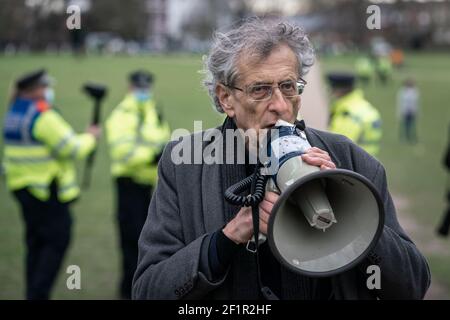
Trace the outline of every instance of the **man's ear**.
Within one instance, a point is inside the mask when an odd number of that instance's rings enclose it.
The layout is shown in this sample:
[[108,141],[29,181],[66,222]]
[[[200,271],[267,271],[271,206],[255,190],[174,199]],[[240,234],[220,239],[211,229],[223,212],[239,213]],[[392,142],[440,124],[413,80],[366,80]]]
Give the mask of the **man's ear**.
[[217,84],[216,88],[215,89],[216,96],[221,105],[223,110],[228,116],[228,117],[233,118],[235,114],[233,103],[233,98],[229,89],[222,84]]

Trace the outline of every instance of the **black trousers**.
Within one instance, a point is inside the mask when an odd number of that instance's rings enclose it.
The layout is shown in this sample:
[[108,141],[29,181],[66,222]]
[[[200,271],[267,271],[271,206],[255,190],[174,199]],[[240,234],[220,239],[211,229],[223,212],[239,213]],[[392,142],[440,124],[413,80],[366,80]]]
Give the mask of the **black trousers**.
[[72,219],[69,210],[69,204],[59,202],[56,196],[56,185],[53,183],[50,200],[43,202],[36,198],[26,189],[22,189],[14,192],[16,198],[20,204],[26,231],[25,235],[26,247],[26,298],[30,300],[45,300],[50,298],[50,292],[61,266],[62,262],[70,241]]
[[121,298],[126,299],[131,299],[132,280],[137,266],[138,253],[138,249],[137,245],[140,234],[146,219],[149,205],[151,199],[152,189],[151,185],[144,185],[138,184],[127,178],[116,178],[117,198],[117,217],[120,239],[120,245],[122,253],[122,272],[120,284],[120,290]]

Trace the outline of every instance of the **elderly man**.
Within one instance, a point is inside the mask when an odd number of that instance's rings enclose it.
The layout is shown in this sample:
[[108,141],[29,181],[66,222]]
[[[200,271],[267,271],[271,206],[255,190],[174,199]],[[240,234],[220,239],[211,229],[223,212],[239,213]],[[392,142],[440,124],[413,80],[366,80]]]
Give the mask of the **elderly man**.
[[[388,191],[384,168],[378,161],[343,136],[322,132],[309,128],[303,128],[308,141],[313,147],[301,156],[304,161],[322,169],[342,168],[355,171],[370,179],[381,194],[386,214],[384,229],[377,245],[365,260],[365,264],[378,264],[381,269],[381,290],[369,290],[366,285],[367,277],[365,270],[358,266],[336,276],[324,278],[311,278],[294,273],[275,259],[266,242],[260,245],[258,271],[254,254],[244,246],[253,236],[252,208],[229,205],[224,199],[224,193],[227,188],[246,177],[254,170],[248,163],[205,164],[174,163],[173,150],[183,143],[190,144],[190,137],[169,143],[161,159],[159,169],[159,182],[150,205],[148,216],[139,240],[139,258],[133,284],[133,299],[261,299],[260,282],[269,287],[279,299],[422,299],[429,285],[430,277],[427,262],[398,224],[393,203]],[[226,141],[226,129],[258,130],[270,128],[280,119],[294,124],[300,105],[300,95],[304,82],[300,79],[314,62],[313,50],[302,28],[283,22],[274,22],[251,19],[228,32],[217,34],[205,65],[207,79],[205,83],[218,111],[228,115],[220,129]],[[259,205],[259,230],[265,235],[272,208],[278,197],[276,193],[266,192],[265,197]],[[203,139],[202,151],[212,150],[220,139]],[[208,136],[208,132],[193,134],[193,140]]]

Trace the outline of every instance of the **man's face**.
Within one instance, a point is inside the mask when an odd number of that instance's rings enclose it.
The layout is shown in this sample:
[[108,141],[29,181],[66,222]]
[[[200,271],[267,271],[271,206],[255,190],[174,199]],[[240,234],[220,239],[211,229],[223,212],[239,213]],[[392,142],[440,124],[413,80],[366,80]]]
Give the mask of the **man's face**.
[[300,96],[287,98],[283,96],[279,89],[275,87],[281,82],[289,80],[297,81],[299,79],[297,58],[292,50],[286,45],[280,45],[273,50],[267,58],[257,62],[252,61],[252,56],[243,56],[238,63],[239,76],[234,86],[245,90],[249,86],[256,84],[270,84],[274,87],[272,96],[269,100],[263,101],[253,101],[247,96],[245,92],[221,86],[216,91],[226,114],[235,120],[237,127],[244,130],[251,129],[257,130],[270,128],[280,119],[293,123],[297,116],[298,111],[300,107]]

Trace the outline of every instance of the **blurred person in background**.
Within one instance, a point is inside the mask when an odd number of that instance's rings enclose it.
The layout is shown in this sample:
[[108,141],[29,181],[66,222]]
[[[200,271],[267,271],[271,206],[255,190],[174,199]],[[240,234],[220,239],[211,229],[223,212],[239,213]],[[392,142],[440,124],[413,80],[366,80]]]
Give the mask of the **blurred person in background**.
[[51,87],[51,80],[45,70],[40,70],[25,75],[16,81],[16,91],[5,117],[3,134],[5,146],[4,153],[4,163],[7,186],[20,204],[25,225],[26,238],[26,299],[49,299],[50,293],[70,241],[71,223],[70,204],[81,194],[76,180],[75,161],[86,158],[95,148],[101,130],[96,126],[89,127],[86,133],[76,134],[72,128],[53,107],[54,93]]
[[364,86],[368,85],[373,77],[374,73],[374,67],[370,58],[368,57],[361,57],[357,59],[355,64],[356,74],[359,82]]
[[418,141],[416,124],[419,111],[419,104],[420,94],[418,88],[416,87],[414,79],[409,78],[404,81],[402,86],[399,90],[397,94],[397,116],[400,122],[400,126],[399,137],[401,141],[405,141],[414,144]]
[[400,69],[403,68],[404,64],[404,51],[398,48],[391,51],[390,56],[391,62],[394,68]]
[[122,258],[122,273],[120,285],[120,296],[124,299],[130,299],[132,280],[136,267],[138,256],[137,242],[142,228],[145,222],[152,193],[157,181],[157,165],[163,149],[170,138],[170,130],[167,122],[163,120],[157,109],[155,100],[153,96],[153,75],[147,71],[139,70],[129,74],[129,91],[125,97],[113,111],[106,123],[106,129],[110,155],[112,160],[111,173],[115,180],[117,201],[116,207],[117,211],[116,215],[119,229]]
[[331,89],[332,103],[330,109],[329,131],[347,136],[349,138],[370,154],[374,156],[378,155],[380,147],[380,143],[382,135],[382,124],[381,117],[377,109],[373,106],[364,98],[363,91],[354,87],[355,77],[352,73],[330,73],[327,76]]
[[444,212],[444,215],[442,220],[437,230],[438,235],[445,237],[449,235],[448,234],[450,229],[450,127],[449,125],[448,144],[447,149],[444,155],[443,162],[443,164],[447,171],[447,198],[448,206],[446,212]]
[[380,56],[376,58],[375,68],[378,78],[382,85],[384,85],[388,83],[392,76],[392,64],[389,56]]

